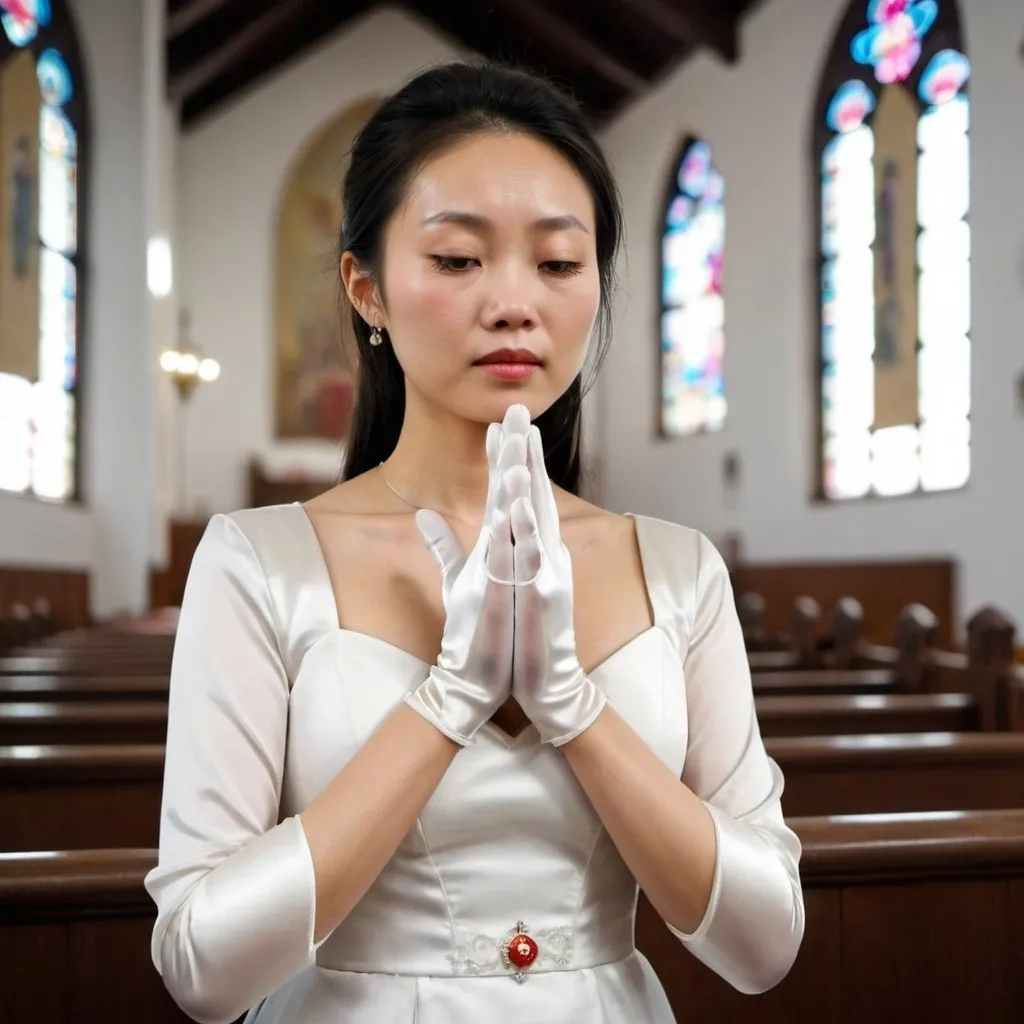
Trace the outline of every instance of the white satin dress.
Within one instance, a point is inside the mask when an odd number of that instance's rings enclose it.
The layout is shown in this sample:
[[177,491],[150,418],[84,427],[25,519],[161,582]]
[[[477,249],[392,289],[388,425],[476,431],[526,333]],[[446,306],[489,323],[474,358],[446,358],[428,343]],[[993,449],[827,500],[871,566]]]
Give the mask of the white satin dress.
[[[362,900],[330,936],[314,944],[315,877],[299,814],[428,672],[427,663],[385,641],[339,627],[333,593],[317,538],[301,504],[215,515],[195,555],[180,616],[172,671],[158,867],[145,880],[159,911],[151,943],[154,962],[178,1005],[200,1022],[229,1022],[246,1013],[247,1024],[641,1024],[671,1024],[675,1019],[654,970],[633,943],[638,886],[558,748],[542,744],[532,725],[513,740],[492,724],[456,756],[419,818]],[[787,974],[804,933],[798,838],[782,821],[780,769],[766,755],[756,721],[748,666],[725,565],[713,545],[697,531],[638,515],[635,524],[654,623],[590,673],[616,710],[710,810],[718,842],[713,895],[702,924],[689,936],[673,928],[681,956],[695,955],[742,992],[764,991]],[[517,929],[531,937],[537,957],[521,976],[501,952]]]

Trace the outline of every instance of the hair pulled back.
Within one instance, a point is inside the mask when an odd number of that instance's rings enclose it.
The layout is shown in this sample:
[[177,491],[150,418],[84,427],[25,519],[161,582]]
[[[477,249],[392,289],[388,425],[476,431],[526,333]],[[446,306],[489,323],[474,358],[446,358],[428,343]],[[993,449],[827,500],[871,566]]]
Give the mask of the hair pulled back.
[[[339,254],[350,251],[386,303],[383,275],[383,245],[387,223],[401,205],[411,181],[426,162],[452,146],[478,133],[524,133],[554,148],[569,161],[591,192],[595,211],[597,259],[601,294],[591,371],[585,386],[580,373],[564,393],[535,421],[543,438],[547,469],[552,482],[577,495],[581,484],[582,399],[594,380],[610,344],[611,306],[615,263],[622,233],[621,203],[611,170],[579,106],[551,82],[525,71],[488,62],[472,63],[454,62],[424,70],[383,102],[356,136],[342,192],[343,221],[339,241]],[[405,377],[390,343],[370,346],[370,327],[355,309],[350,310],[357,349],[356,397],[342,477],[347,480],[375,467],[392,453],[399,439],[405,411]]]

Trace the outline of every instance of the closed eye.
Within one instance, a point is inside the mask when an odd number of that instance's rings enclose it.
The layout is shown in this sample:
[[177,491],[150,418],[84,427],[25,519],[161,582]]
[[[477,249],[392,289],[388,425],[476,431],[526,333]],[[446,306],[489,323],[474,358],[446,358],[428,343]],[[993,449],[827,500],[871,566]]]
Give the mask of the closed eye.
[[547,261],[541,265],[546,268],[551,273],[561,276],[568,276],[579,273],[584,265],[578,261]]
[[480,262],[473,258],[467,257],[445,256],[434,254],[430,257],[434,264],[434,268],[440,272],[445,273],[457,273],[472,269],[472,265]]
[[[442,273],[462,273],[472,269],[474,265],[479,265],[479,260],[471,257],[446,256],[431,253],[430,257],[436,270]],[[579,261],[546,261],[540,265],[545,271],[556,276],[569,276],[578,274],[584,265]]]

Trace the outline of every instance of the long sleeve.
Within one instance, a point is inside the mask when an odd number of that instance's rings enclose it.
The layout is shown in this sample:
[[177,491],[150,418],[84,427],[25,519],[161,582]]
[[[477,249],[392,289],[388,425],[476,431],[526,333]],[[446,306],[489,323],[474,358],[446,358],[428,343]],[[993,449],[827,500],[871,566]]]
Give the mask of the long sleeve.
[[741,992],[753,994],[767,990],[785,978],[797,955],[804,931],[804,904],[799,874],[800,840],[784,822],[780,803],[784,779],[778,766],[766,753],[756,717],[749,665],[726,566],[716,548],[700,534],[694,616],[684,666],[690,732],[682,780],[703,802],[715,824],[717,849],[712,895],[704,919],[691,935],[668,927],[699,959]]
[[214,516],[194,556],[181,609],[171,672],[168,727],[158,866],[146,877],[146,886],[159,911],[152,938],[152,957],[171,995],[187,1014],[206,1024],[231,1021],[312,962],[314,950],[315,880],[308,846],[298,816],[277,823],[286,745],[289,688],[275,637],[274,614],[264,573],[252,545],[232,517]]

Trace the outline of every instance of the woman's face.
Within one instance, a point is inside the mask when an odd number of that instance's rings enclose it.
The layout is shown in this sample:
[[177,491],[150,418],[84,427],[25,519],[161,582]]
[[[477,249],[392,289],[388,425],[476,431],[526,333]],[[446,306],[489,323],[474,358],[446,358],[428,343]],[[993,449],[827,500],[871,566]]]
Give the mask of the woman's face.
[[[535,419],[564,393],[581,368],[598,311],[600,296],[593,203],[589,190],[572,166],[557,151],[527,135],[508,134],[474,136],[428,162],[410,184],[405,201],[390,221],[384,238],[384,322],[410,390],[427,404],[477,422],[500,422],[509,403],[522,402]],[[478,363],[502,348],[531,354],[538,364],[519,377]]]

